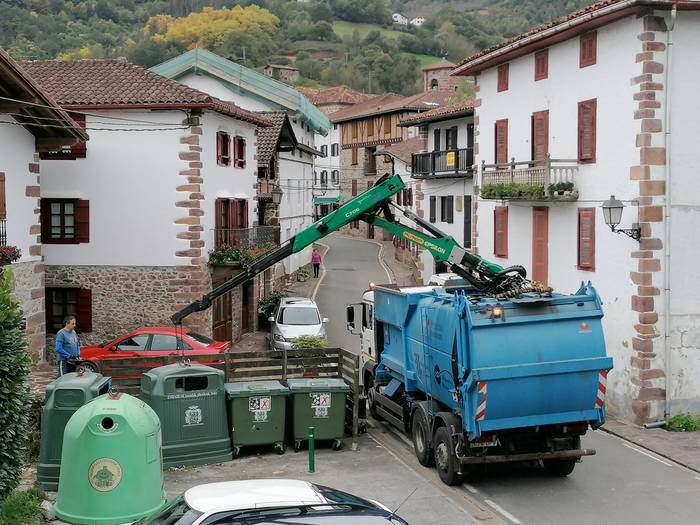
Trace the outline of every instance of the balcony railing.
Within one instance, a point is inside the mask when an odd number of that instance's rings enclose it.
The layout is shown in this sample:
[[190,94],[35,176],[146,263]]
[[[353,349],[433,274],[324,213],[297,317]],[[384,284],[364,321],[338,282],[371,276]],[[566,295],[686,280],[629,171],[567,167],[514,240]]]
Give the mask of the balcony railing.
[[473,174],[473,165],[474,159],[473,148],[458,149],[435,151],[423,153],[414,153],[412,156],[412,177],[421,179],[426,178],[443,178],[459,176],[467,176]]
[[225,245],[231,247],[239,246],[243,247],[254,246],[269,243],[279,244],[280,238],[280,228],[277,226],[258,226],[251,228],[225,229],[213,229],[214,245],[218,247]]
[[578,191],[575,184],[578,171],[578,161],[570,159],[552,159],[548,157],[545,161],[529,161],[517,162],[513,159],[509,164],[481,164],[481,197],[485,199],[510,200],[528,200],[532,201],[551,200],[578,200]]
[[7,245],[7,236],[6,223],[6,219],[0,219],[0,247],[8,246]]

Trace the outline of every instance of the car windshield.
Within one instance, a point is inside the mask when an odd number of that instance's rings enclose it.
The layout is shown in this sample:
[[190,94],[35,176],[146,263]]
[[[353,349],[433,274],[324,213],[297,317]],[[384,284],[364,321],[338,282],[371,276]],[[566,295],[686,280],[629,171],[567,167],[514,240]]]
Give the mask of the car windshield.
[[195,332],[188,332],[186,335],[190,338],[199,343],[204,345],[208,345],[213,344],[214,340],[210,338]]
[[167,504],[165,508],[156,514],[142,519],[136,522],[135,525],[191,525],[203,514],[190,508],[181,495]]
[[280,309],[278,320],[279,324],[292,325],[313,325],[320,324],[320,320],[318,312],[315,308],[303,307],[284,307]]

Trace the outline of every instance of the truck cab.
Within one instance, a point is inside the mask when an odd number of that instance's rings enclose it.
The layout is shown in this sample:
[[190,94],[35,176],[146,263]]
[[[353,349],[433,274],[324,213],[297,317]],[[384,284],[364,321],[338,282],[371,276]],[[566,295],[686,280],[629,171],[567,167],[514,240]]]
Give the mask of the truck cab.
[[374,308],[374,291],[371,289],[364,292],[362,296],[362,302],[346,305],[346,327],[349,332],[360,337],[360,368],[361,370],[360,381],[361,386],[365,387],[371,380],[376,363],[376,350]]

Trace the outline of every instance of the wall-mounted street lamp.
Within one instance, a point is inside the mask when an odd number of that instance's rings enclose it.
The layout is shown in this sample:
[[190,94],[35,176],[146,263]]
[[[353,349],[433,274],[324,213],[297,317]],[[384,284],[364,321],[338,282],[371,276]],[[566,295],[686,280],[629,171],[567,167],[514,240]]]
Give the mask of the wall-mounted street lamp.
[[273,204],[277,206],[281,204],[283,193],[283,192],[278,183],[278,185],[273,186],[275,187],[271,190],[271,196]]
[[620,223],[624,205],[621,201],[617,200],[614,195],[611,195],[610,199],[604,202],[601,206],[604,218],[606,224],[610,226],[612,232],[618,233],[622,233],[640,242],[641,234],[641,228],[622,229],[617,227]]

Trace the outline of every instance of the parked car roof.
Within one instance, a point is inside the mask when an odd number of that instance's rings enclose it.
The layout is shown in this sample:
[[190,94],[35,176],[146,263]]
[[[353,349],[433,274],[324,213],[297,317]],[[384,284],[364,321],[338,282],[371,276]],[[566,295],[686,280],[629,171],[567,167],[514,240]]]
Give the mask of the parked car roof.
[[283,301],[279,304],[284,305],[288,305],[292,304],[296,306],[311,307],[317,307],[316,302],[308,298],[298,297],[288,297],[281,300]]

